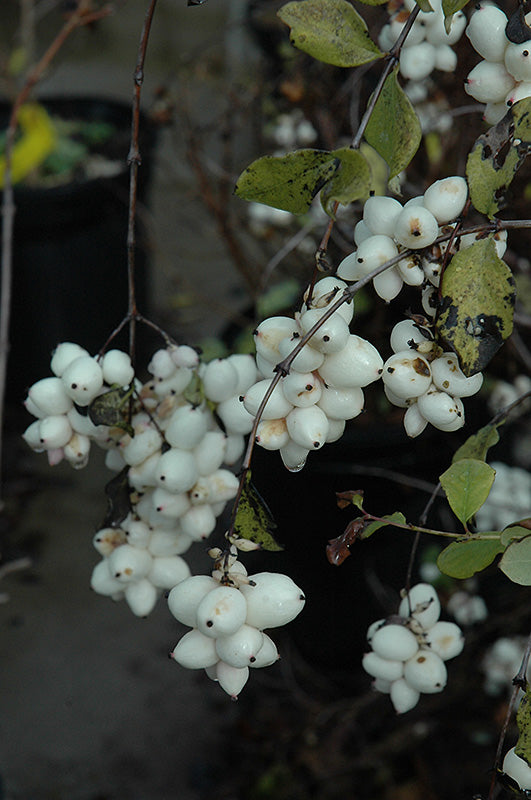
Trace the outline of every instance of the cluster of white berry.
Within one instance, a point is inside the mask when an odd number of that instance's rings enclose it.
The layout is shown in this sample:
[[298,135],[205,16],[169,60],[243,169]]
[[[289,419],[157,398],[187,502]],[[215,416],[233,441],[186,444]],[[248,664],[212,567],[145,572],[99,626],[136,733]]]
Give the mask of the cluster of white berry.
[[440,430],[448,432],[456,431],[464,425],[465,419],[464,406],[461,398],[470,396],[478,392],[483,382],[482,372],[466,378],[460,369],[456,355],[450,352],[439,354],[440,350],[429,337],[429,330],[420,328],[413,320],[403,320],[393,327],[390,343],[394,354],[384,363],[382,377],[385,395],[392,404],[406,409],[404,417],[404,425],[407,435],[413,438],[421,434],[429,423]]
[[207,575],[191,576],[173,588],[168,597],[169,609],[175,618],[192,629],[181,638],[170,655],[182,666],[192,669],[205,669],[209,677],[217,682],[235,700],[248,679],[249,669],[270,666],[280,658],[276,646],[264,630],[287,624],[299,614],[306,600],[300,588],[286,575],[266,572],[248,576],[244,566],[232,554],[224,568],[220,562],[216,565],[211,577]]
[[526,470],[516,466],[512,467],[502,462],[492,462],[491,466],[495,471],[495,479],[485,503],[477,512],[475,516],[477,529],[485,531],[490,530],[502,530],[508,525],[531,515],[531,473]]
[[[446,242],[434,245],[436,238],[451,231],[452,227],[447,224],[457,219],[463,210],[467,199],[468,192],[466,180],[455,175],[435,182],[420,196],[414,197],[403,205],[395,198],[384,196],[370,196],[363,206],[363,217],[354,228],[354,240],[358,248],[341,261],[337,270],[337,275],[347,281],[358,281],[406,249],[415,251],[373,279],[374,290],[388,303],[398,295],[404,283],[414,286],[428,286],[425,302],[430,314],[434,315],[434,309],[429,306],[429,294],[439,285],[441,264],[447,246]],[[475,239],[474,235],[461,237],[461,246],[469,246]]]
[[419,582],[401,601],[397,615],[376,621],[368,629],[367,638],[372,650],[364,655],[362,663],[365,670],[374,678],[373,689],[390,695],[391,701],[398,714],[405,713],[417,705],[421,693],[431,694],[441,692],[446,685],[447,677],[445,661],[458,655],[463,650],[464,640],[461,629],[453,622],[439,621],[441,607],[437,593],[431,585]]
[[[466,16],[460,11],[453,15],[450,31],[446,32],[441,0],[432,1],[433,12],[420,11],[405,41],[400,54],[400,72],[405,78],[416,82],[424,80],[436,69],[447,72],[455,71],[457,64],[457,56],[452,47],[460,40],[466,25]],[[378,40],[380,48],[385,51],[389,51],[396,41],[412,10],[416,7],[414,0],[406,0],[405,8],[393,14],[389,23],[382,28]]]
[[[474,48],[484,59],[469,73],[465,82],[465,91],[480,103],[486,103],[484,118],[489,124],[496,124],[514,103],[531,95],[531,30],[528,41],[513,42],[506,36],[507,15],[495,5],[486,3],[480,5],[471,17],[466,33]],[[525,16],[526,25],[531,22],[531,14]]]
[[[186,345],[157,350],[147,368],[154,377],[144,385],[135,379],[129,356],[118,350],[110,350],[100,360],[73,343],[62,343],[54,352],[51,365],[54,376],[40,380],[30,388],[25,406],[38,419],[25,431],[24,438],[37,451],[46,450],[52,465],[65,458],[78,468],[87,463],[92,440],[107,450],[106,465],[113,471],[125,470],[131,511],[124,520],[113,520],[112,525],[97,532],[93,544],[103,557],[92,573],[92,586],[95,591],[119,599],[124,597],[135,614],[142,616],[149,614],[162,590],[171,588],[191,573],[181,557],[193,541],[204,540],[214,531],[217,519],[237,491],[238,481],[234,474],[221,466],[234,464],[243,452],[244,436],[252,425],[252,419],[237,400],[231,404],[231,399],[255,381],[257,373],[253,357],[249,355],[235,355],[200,365],[196,351]],[[116,388],[134,387],[129,433],[121,427],[94,424],[90,416],[90,403]],[[200,380],[200,391],[192,402],[185,395],[195,376]],[[212,411],[214,404],[226,430],[221,430]],[[237,413],[230,412],[234,404]]]
[[[346,302],[327,319],[293,360],[289,374],[282,378],[273,391],[266,405],[257,430],[256,442],[267,450],[279,450],[284,464],[291,471],[298,471],[303,468],[310,451],[320,449],[325,443],[337,441],[343,433],[346,420],[354,418],[363,410],[364,400],[363,388],[379,378],[382,370],[383,360],[375,347],[365,339],[350,333],[349,325],[354,313],[353,302]],[[255,416],[275,373],[275,366],[292,352],[300,338],[308,333],[347,287],[346,282],[334,277],[325,277],[314,286],[311,299],[307,290],[301,311],[294,318],[279,316],[265,319],[255,330],[256,362],[262,379],[252,385],[240,399],[251,421]]]

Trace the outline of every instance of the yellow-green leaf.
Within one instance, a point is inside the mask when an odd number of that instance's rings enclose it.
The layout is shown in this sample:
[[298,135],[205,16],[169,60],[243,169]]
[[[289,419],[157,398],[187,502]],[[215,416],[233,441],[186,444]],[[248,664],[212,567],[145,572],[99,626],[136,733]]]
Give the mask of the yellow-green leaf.
[[281,7],[278,14],[282,21],[291,28],[290,40],[293,45],[319,61],[341,67],[354,67],[381,58],[383,54],[370,37],[364,20],[347,0],[296,0]]
[[456,353],[463,373],[468,376],[483,370],[512,332],[515,295],[514,279],[508,266],[498,257],[492,237],[477,242],[454,255],[445,271],[441,284],[442,301],[436,324],[438,338]]
[[492,563],[497,554],[503,552],[504,548],[499,539],[469,539],[461,541],[453,542],[440,553],[437,559],[437,565],[441,572],[454,578],[465,579],[482,570]]
[[406,522],[404,515],[400,512],[395,512],[392,514],[386,515],[380,520],[372,521],[367,524],[363,529],[360,536],[362,540],[369,538],[374,533],[381,528],[390,525],[397,523],[403,526]]
[[502,120],[477,139],[467,159],[466,173],[469,185],[471,202],[478,211],[492,217],[503,207],[505,194],[515,174],[523,162],[531,147],[531,98],[525,98],[512,106]]
[[[57,139],[55,128],[47,112],[42,105],[29,103],[21,106],[18,113],[18,121],[22,135],[13,148],[11,164],[11,179],[14,184],[21,181],[31,172],[41,165],[54,149]],[[4,186],[5,156],[0,154],[0,188]]]
[[329,216],[333,217],[333,207],[336,201],[344,205],[348,204],[356,200],[366,198],[369,194],[371,178],[371,171],[365,156],[357,150],[342,148],[332,151],[331,155],[339,159],[340,166],[329,181],[322,188],[320,197],[323,208]]
[[485,461],[488,450],[499,442],[499,437],[497,429],[505,421],[501,421],[494,424],[490,423],[480,429],[463,443],[453,455],[452,464],[464,458],[470,458]]
[[279,551],[284,548],[274,539],[272,532],[276,526],[270,511],[265,502],[261,497],[251,481],[251,471],[248,470],[235,518],[234,531],[237,537],[249,540],[260,546],[261,549],[269,551]]
[[465,525],[474,515],[486,500],[495,477],[495,470],[485,462],[470,458],[466,458],[453,463],[440,477],[440,481],[451,508],[459,520]]
[[531,767],[531,685],[528,684],[526,692],[520,703],[516,718],[519,735],[515,749],[515,754],[524,760]]
[[235,194],[245,200],[258,202],[296,214],[305,213],[309,208],[313,199],[320,190],[334,175],[342,162],[328,151],[309,149],[301,149],[282,156],[264,156],[251,163],[239,176],[235,189]]
[[513,541],[507,548],[500,562],[499,567],[511,581],[520,585],[531,586],[531,536],[528,536],[520,541]]
[[390,179],[397,175],[408,166],[418,149],[422,136],[421,128],[419,120],[410,101],[398,81],[398,66],[386,79],[382,92],[377,101],[365,132],[365,137],[367,141],[384,159],[388,165]]

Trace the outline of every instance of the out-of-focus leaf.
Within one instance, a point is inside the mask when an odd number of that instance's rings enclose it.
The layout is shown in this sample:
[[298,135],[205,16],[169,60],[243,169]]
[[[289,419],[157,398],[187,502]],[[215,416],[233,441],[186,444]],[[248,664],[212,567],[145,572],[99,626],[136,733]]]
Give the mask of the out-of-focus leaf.
[[347,0],[296,0],[281,7],[277,14],[283,22],[290,27],[290,41],[296,47],[319,61],[341,67],[354,67],[381,58],[383,54],[370,37],[364,20]]

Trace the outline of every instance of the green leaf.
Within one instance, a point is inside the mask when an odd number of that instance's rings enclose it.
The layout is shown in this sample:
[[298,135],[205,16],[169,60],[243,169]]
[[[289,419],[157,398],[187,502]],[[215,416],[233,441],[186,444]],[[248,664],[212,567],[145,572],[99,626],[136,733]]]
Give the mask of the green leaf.
[[445,22],[444,22],[447,35],[450,32],[452,23],[452,18],[455,13],[459,11],[466,6],[469,0],[443,0],[442,4],[442,8],[445,18]]
[[477,242],[454,255],[444,273],[441,285],[442,302],[436,322],[436,331],[438,338],[456,353],[461,369],[466,376],[470,376],[484,369],[512,331],[515,296],[515,283],[510,269],[497,255],[494,241],[489,238]]
[[499,539],[469,539],[461,541],[453,542],[440,553],[437,559],[437,566],[442,572],[451,577],[461,579],[468,578],[490,565],[498,553],[503,552],[504,548]]
[[420,123],[412,105],[398,81],[398,67],[396,67],[386,80],[381,94],[377,101],[365,132],[366,141],[384,158],[389,167],[389,178],[391,179],[407,167],[419,147],[422,136]]
[[329,216],[333,217],[333,206],[336,201],[344,205],[359,199],[365,199],[369,194],[371,178],[371,171],[367,160],[359,151],[347,148],[332,151],[331,155],[339,159],[340,167],[322,189],[320,197],[323,208]]
[[531,148],[531,98],[526,98],[514,104],[500,122],[477,139],[467,159],[466,173],[469,185],[471,202],[478,211],[492,217],[503,207],[506,191]]
[[129,401],[132,396],[133,388],[116,387],[96,397],[90,404],[88,408],[88,416],[94,425],[105,425],[111,427],[117,427],[124,430],[132,436],[135,435],[130,424],[130,412]]
[[273,538],[272,531],[277,527],[268,507],[255,488],[251,481],[251,471],[248,470],[235,518],[234,531],[237,537],[249,540],[260,546],[261,549],[269,551],[279,551],[284,548]]
[[508,547],[514,540],[521,540],[531,535],[531,529],[518,525],[511,525],[504,529],[501,535],[500,539],[504,547]]
[[296,214],[301,214],[307,212],[313,199],[320,190],[334,175],[342,162],[327,151],[311,149],[301,149],[279,157],[273,156],[264,156],[251,163],[239,176],[235,189],[235,194],[245,200],[258,202]]
[[406,520],[404,516],[401,512],[395,512],[389,515],[385,515],[381,520],[369,522],[364,528],[360,535],[360,539],[367,539],[374,533],[381,528],[390,525],[397,524],[402,525],[406,524]]
[[516,717],[516,719],[519,735],[515,749],[515,754],[524,760],[531,767],[531,685],[528,685],[526,692],[520,703]]
[[515,541],[508,546],[500,562],[499,567],[511,581],[518,584],[527,586],[531,585],[531,536],[528,536],[520,541]]
[[495,475],[494,469],[483,461],[469,458],[465,458],[453,463],[440,477],[440,481],[449,503],[455,515],[465,525],[474,515],[486,500],[491,488]]
[[[376,6],[382,5],[387,2],[387,0],[360,0],[364,5],[375,6]],[[423,0],[424,3],[427,0]]]
[[281,7],[277,15],[291,29],[290,40],[293,45],[319,61],[341,67],[354,67],[381,58],[383,54],[370,37],[364,20],[347,0],[296,0]]
[[198,373],[196,371],[183,393],[183,398],[194,407],[201,405],[205,398],[204,394],[203,385]]
[[456,451],[452,459],[452,464],[465,458],[474,459],[485,461],[488,450],[499,441],[498,427],[503,424],[503,420],[494,424],[490,423],[480,429],[474,434],[470,436]]

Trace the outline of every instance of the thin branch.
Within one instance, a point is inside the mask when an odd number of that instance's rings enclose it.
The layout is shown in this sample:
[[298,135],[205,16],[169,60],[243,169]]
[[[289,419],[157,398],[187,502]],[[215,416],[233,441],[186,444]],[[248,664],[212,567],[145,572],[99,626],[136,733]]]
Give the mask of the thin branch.
[[144,76],[144,65],[151,26],[157,0],[150,0],[146,13],[142,30],[134,76],[134,89],[132,111],[132,125],[130,150],[128,156],[130,171],[129,209],[128,220],[127,243],[128,304],[129,324],[129,352],[133,365],[135,361],[136,320],[137,316],[135,277],[135,266],[136,232],[135,226],[138,183],[138,169],[141,162],[141,156],[139,148],[140,99]]

